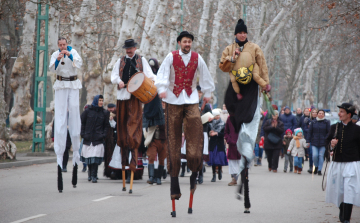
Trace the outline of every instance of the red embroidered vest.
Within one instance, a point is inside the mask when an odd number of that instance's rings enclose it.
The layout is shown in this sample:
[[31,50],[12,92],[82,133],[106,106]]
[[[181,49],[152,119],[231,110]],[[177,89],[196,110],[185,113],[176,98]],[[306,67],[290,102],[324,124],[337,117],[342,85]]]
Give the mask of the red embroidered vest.
[[178,51],[174,51],[172,52],[173,56],[173,65],[175,73],[175,85],[173,91],[177,98],[178,97],[184,88],[189,98],[191,95],[193,90],[192,89],[193,78],[195,77],[195,73],[198,66],[198,54],[195,52],[191,51],[191,57],[189,62],[187,66],[185,66],[184,62]]

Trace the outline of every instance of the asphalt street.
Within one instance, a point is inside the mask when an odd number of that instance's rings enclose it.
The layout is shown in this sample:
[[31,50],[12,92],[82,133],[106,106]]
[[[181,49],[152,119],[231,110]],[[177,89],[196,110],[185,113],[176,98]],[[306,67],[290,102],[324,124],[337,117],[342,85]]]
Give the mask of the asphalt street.
[[[146,183],[147,175],[147,168],[142,180],[134,181],[133,194],[128,194],[129,186],[127,184],[127,192],[122,192],[122,180],[111,180],[102,176],[103,165],[99,167],[99,181],[95,184],[87,181],[87,174],[79,171],[77,188],[73,188],[71,184],[71,172],[64,173],[64,190],[62,194],[57,191],[57,167],[55,163],[36,165],[6,169],[0,169],[0,223],[17,222],[120,222],[243,222],[249,223],[274,222],[338,222],[338,209],[335,205],[325,203],[325,193],[321,188],[322,177],[316,175],[312,176],[306,172],[300,175],[292,173],[286,173],[282,171],[284,160],[281,158],[278,173],[268,172],[266,160],[261,167],[252,167],[249,172],[250,187],[251,213],[245,215],[243,202],[235,198],[236,187],[226,186],[231,181],[227,166],[223,168],[223,179],[214,183],[210,182],[212,176],[211,167],[207,167],[207,171],[204,175],[204,184],[198,185],[194,197],[193,214],[187,214],[190,193],[189,172],[180,181],[182,196],[176,203],[177,217],[172,219],[171,214],[170,186],[169,177],[160,185],[150,185]],[[351,222],[360,222],[360,207],[354,207]],[[69,171],[72,163],[69,162],[68,169]],[[306,161],[305,166],[309,165]]]

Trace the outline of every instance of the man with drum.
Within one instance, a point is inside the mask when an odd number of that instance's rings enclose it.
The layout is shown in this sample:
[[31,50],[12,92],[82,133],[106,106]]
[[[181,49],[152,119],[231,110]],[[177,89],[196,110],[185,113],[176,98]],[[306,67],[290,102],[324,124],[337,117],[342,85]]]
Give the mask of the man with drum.
[[172,216],[176,218],[175,205],[175,199],[179,199],[181,195],[178,178],[180,168],[182,135],[182,127],[184,127],[186,142],[186,154],[189,168],[193,171],[190,179],[190,203],[188,213],[192,213],[192,198],[194,193],[197,174],[202,168],[203,160],[203,128],[200,116],[199,105],[199,97],[196,89],[197,81],[197,73],[199,73],[199,84],[204,94],[203,102],[206,103],[210,102],[211,92],[215,90],[214,83],[206,64],[201,56],[197,53],[191,50],[192,43],[194,39],[193,35],[186,31],[182,31],[176,39],[181,49],[168,54],[164,60],[158,72],[155,84],[158,89],[159,96],[166,102],[165,114],[166,126],[166,131],[168,143],[168,169],[171,176],[171,197],[173,208]]
[[[145,58],[140,55],[135,54],[137,43],[135,43],[133,39],[127,39],[122,47],[125,49],[126,55],[117,60],[112,70],[111,79],[112,83],[118,85],[117,96],[116,114],[117,120],[117,144],[121,149],[123,180],[123,191],[126,191],[125,184],[125,165],[129,164],[131,172],[130,193],[132,193],[133,172],[136,170],[138,149],[142,139],[142,110],[141,101],[127,91],[126,87],[130,78],[139,72],[144,73],[146,77],[150,78],[153,81],[155,81],[155,77],[150,66]],[[131,152],[131,160],[129,160],[129,152]]]

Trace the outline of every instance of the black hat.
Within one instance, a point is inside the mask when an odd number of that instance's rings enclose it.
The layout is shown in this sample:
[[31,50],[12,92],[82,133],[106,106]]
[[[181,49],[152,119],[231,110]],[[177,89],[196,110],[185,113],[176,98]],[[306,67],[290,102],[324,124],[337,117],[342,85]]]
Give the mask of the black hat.
[[190,33],[187,31],[182,31],[177,38],[177,42],[182,41],[180,40],[184,37],[187,37],[192,39],[192,42],[194,40],[194,36]]
[[243,32],[247,33],[247,27],[242,19],[239,19],[237,24],[235,28],[235,31],[234,35],[243,31]]
[[133,40],[135,39],[128,39],[126,40],[125,41],[125,42],[122,48],[127,49],[127,48],[136,47],[137,45],[137,43]]
[[107,107],[110,108],[115,108],[117,106],[115,104],[111,103],[110,104],[109,103]]
[[347,113],[351,113],[353,115],[357,114],[355,112],[355,106],[354,106],[350,103],[341,103],[343,104],[336,106],[339,108],[345,109]]

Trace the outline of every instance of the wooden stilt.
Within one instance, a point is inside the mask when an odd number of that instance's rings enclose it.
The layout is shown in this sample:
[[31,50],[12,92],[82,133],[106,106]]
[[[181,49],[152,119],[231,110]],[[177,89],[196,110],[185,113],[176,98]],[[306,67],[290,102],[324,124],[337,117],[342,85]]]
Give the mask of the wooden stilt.
[[193,193],[190,193],[190,197],[189,204],[188,213],[191,214],[192,214],[192,210],[193,198]]
[[172,199],[172,210],[171,215],[172,217],[176,217],[175,203],[175,199]]
[[130,185],[130,188],[129,193],[131,194],[132,193],[132,189],[134,176],[134,171],[131,171]]
[[123,187],[122,191],[126,191],[126,187],[125,184],[126,182],[125,177],[126,179],[125,174],[125,166],[122,166],[122,175]]

